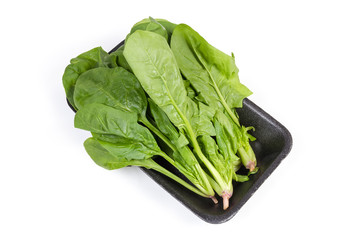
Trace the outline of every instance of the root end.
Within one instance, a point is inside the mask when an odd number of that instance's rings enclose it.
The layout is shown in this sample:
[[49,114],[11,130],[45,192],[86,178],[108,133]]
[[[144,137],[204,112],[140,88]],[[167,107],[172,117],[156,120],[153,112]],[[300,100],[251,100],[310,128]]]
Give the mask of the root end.
[[223,200],[223,209],[226,210],[229,206],[229,202],[230,196],[227,194],[225,194],[222,196]]
[[214,203],[214,204],[218,204],[218,201],[216,197],[214,196],[209,197],[211,198]]
[[256,162],[252,161],[250,162],[246,165],[247,170],[248,168],[250,172],[254,171],[256,167]]

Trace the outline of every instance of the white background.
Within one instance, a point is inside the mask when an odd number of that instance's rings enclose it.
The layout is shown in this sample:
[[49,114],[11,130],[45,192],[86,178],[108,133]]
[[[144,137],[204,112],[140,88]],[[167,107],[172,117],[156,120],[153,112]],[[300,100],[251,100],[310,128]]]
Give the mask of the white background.
[[[150,238],[165,239],[304,239],[360,239],[359,229],[360,201],[359,193],[360,147],[359,135],[360,28],[360,1],[184,1],[90,1],[36,1],[3,1],[0,5],[1,90],[0,95],[1,116],[0,195],[0,239],[124,239],[126,235],[132,239]],[[234,52],[240,72],[240,80],[254,92],[250,99],[287,127],[292,134],[294,143],[290,154],[238,213],[233,219],[220,225],[207,224],[184,207],[137,168],[129,168],[116,171],[107,171],[94,164],[84,151],[82,143],[90,134],[72,127],[74,114],[67,106],[61,80],[64,69],[71,58],[96,46],[102,46],[107,52],[124,38],[134,23],[149,16],[167,19],[176,23],[188,23],[212,44],[226,53]]]

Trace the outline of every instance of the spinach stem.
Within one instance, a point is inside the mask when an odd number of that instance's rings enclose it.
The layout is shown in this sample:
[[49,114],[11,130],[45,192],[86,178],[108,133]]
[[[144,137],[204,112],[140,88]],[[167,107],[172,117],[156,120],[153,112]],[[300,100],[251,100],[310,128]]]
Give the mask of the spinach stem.
[[[174,144],[159,130],[150,122],[146,119],[146,117],[141,116],[139,120],[142,123],[147,127],[163,141],[173,150],[171,151],[177,151],[177,150]],[[203,181],[202,181],[205,185],[205,187],[200,186],[202,185],[197,185],[198,188],[203,192],[208,192],[210,196],[214,195],[213,190],[204,173],[200,166],[196,166],[199,174]],[[159,153],[159,155],[169,162],[171,164],[176,168],[178,168],[182,174],[186,175],[186,169],[185,169],[181,166],[176,165],[174,160],[164,153]],[[188,151],[191,155],[191,157],[196,159],[195,157],[189,148],[188,147]]]
[[140,116],[139,121],[140,122],[142,123],[148,128],[155,134],[166,144],[170,147],[172,151],[176,151],[176,148],[174,144],[172,144],[170,140],[159,130],[152,124],[145,118],[147,117]]
[[157,164],[157,166],[155,167],[153,167],[153,169],[163,174],[177,182],[185,187],[190,190],[199,195],[207,198],[211,198],[214,202],[213,198],[215,197],[205,194],[196,188],[186,182],[177,176],[161,166]]
[[188,133],[193,146],[195,152],[202,162],[203,162],[219,185],[223,190],[223,191],[227,191],[229,187],[225,182],[216,169],[212,164],[206,157],[202,152],[202,151],[197,141],[194,133],[189,122],[188,122],[187,118],[183,118],[184,121],[186,126],[187,126]]
[[[181,165],[177,164],[175,164],[175,161],[165,153],[163,152],[159,152],[158,155],[162,157],[166,160],[176,168],[186,177],[189,179],[188,171]],[[204,188],[201,184],[195,183],[193,181],[193,183],[197,188],[199,190],[204,193],[206,193],[207,196],[213,196],[214,194],[213,189],[212,189],[210,184],[205,182],[206,187]],[[205,180],[207,180],[206,178]],[[200,174],[201,176],[201,173]]]
[[252,148],[249,143],[247,143],[248,145],[247,147],[241,146],[238,148],[238,152],[242,162],[246,169],[249,169],[250,172],[254,171],[256,166],[256,157],[254,152]]

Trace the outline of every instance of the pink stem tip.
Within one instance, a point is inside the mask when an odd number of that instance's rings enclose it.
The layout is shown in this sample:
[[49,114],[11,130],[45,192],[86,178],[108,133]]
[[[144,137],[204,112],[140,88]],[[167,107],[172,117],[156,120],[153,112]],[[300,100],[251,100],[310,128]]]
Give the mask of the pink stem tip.
[[209,197],[213,200],[214,204],[217,204],[218,202],[217,198],[214,196]]
[[229,193],[225,193],[222,195],[223,201],[223,209],[226,210],[229,206],[229,200],[231,196],[232,195],[227,194]]

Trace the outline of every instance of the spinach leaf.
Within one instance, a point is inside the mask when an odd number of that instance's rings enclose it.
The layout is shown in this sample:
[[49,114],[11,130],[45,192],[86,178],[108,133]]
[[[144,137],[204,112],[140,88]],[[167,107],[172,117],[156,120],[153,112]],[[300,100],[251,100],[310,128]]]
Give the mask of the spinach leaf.
[[128,159],[145,159],[153,157],[155,155],[162,155],[162,152],[158,146],[156,141],[148,129],[138,124],[137,121],[138,115],[132,112],[126,112],[122,110],[113,108],[102,104],[94,103],[93,104],[89,104],[77,111],[74,122],[76,128],[84,129],[97,134],[109,134],[117,136],[117,142],[110,145],[103,144],[104,148],[109,150],[107,147],[115,145],[117,148],[112,148],[112,152],[116,157]]
[[[157,34],[151,32],[138,30],[130,36],[125,46],[124,54],[127,60],[141,84],[143,88],[154,102],[165,112],[173,124],[182,131],[187,131],[189,135],[196,136],[190,122],[193,117],[199,118],[199,106],[188,97],[182,78],[175,59],[169,47],[164,38]],[[208,126],[199,125],[196,131],[201,132],[213,133],[213,129],[209,129]],[[203,116],[208,116],[208,114]]]
[[174,30],[171,41],[171,48],[182,73],[191,83],[197,92],[201,93],[207,105],[225,109],[229,114],[234,115],[232,109],[242,107],[242,103],[243,99],[251,95],[251,91],[247,89],[244,85],[240,83],[238,76],[238,68],[236,67],[234,57],[228,55],[213,47],[193,29],[187,25],[183,24],[179,24]]
[[[148,159],[156,155],[163,157],[177,168],[178,166],[175,161],[159,148],[156,141],[153,136],[147,128],[142,126],[137,123],[137,114],[116,109],[102,104],[93,103],[87,105],[79,110],[75,116],[75,127],[93,132],[93,138],[90,138],[90,146],[84,145],[88,148],[89,155],[93,156],[97,163],[99,165],[109,169],[113,169],[117,167],[123,167],[127,165],[135,165],[153,168],[153,162]],[[202,188],[195,190],[207,197],[213,197],[213,192],[204,190],[201,185],[195,185]]]
[[[205,156],[202,152],[198,142],[197,143],[195,131],[190,123],[193,116],[197,116],[199,110],[196,105],[187,95],[184,83],[173,54],[166,40],[161,36],[152,32],[138,30],[126,40],[124,54],[126,59],[144,89],[150,97],[166,114],[172,123],[182,132],[186,133],[198,157],[207,168],[216,181],[223,190],[225,196],[224,200],[228,202],[228,198],[232,195],[232,187],[231,183],[225,182],[219,172]],[[208,129],[201,129],[206,132]]]
[[212,123],[212,119],[214,118],[215,110],[212,108],[200,102],[196,102],[197,107],[194,108],[197,109],[197,110],[190,119],[190,123],[192,126],[194,130],[195,135],[198,136],[207,135],[211,136],[215,136],[215,131],[214,126]]
[[[239,128],[241,128],[235,108],[242,107],[242,100],[253,93],[247,87],[240,83],[238,75],[238,69],[235,64],[234,56],[230,56],[224,53],[212,46],[194,30],[186,24],[179,24],[174,30],[171,41],[171,47],[180,69],[182,73],[195,89],[198,94],[197,99],[216,109],[220,109],[228,115]],[[239,147],[238,151],[245,166],[252,171],[256,165],[256,160],[255,155],[249,143],[248,133],[241,138],[244,142]]]
[[188,97],[192,99],[195,99],[196,95],[196,91],[193,88],[188,80],[184,79],[184,83],[187,93]]
[[73,98],[75,85],[80,75],[90,69],[100,67],[104,67],[113,66],[113,63],[109,57],[108,53],[107,53],[100,47],[98,47],[81,54],[75,58],[71,59],[70,64],[66,68],[62,78],[63,84],[66,94],[66,96],[70,104],[76,109],[75,103]]
[[168,40],[168,35],[167,31],[164,26],[163,26],[157,21],[151,17],[149,17],[150,21],[146,28],[146,31],[150,31],[158,34],[162,36],[167,40]]
[[[176,26],[176,24],[175,24],[163,19],[154,19],[150,17],[140,21],[133,26],[129,34],[126,38],[127,39],[133,33],[138,30],[145,30],[159,33],[163,36],[170,42],[171,36]],[[165,33],[160,29],[165,29],[166,31],[166,35],[165,37]]]
[[189,142],[185,136],[175,128],[175,127],[170,121],[166,114],[162,110],[153,100],[149,98],[148,101],[150,107],[150,111],[156,125],[161,132],[178,148],[188,145]]
[[139,118],[138,120],[146,126],[173,149],[175,148],[167,138],[155,127],[149,122],[146,116],[147,104],[147,99],[145,93],[136,77],[125,69],[121,67],[114,68],[98,68],[87,71],[80,76],[75,87],[74,97],[76,106],[80,109],[89,104],[94,103],[99,103],[118,109],[138,114]]
[[140,166],[148,168],[152,168],[154,164],[154,160],[150,159],[137,160],[133,159],[119,158],[115,156],[108,150],[102,145],[107,143],[98,140],[94,138],[88,138],[84,143],[84,147],[89,155],[94,161],[96,164],[106,169],[111,170],[122,168],[131,165],[136,166]]
[[[94,138],[89,138],[84,142],[84,146],[87,152],[96,164],[106,169],[111,170],[122,168],[128,166],[135,166],[144,167],[148,169],[152,169],[161,173],[170,178],[197,194],[204,197],[209,197],[209,196],[200,191],[200,190],[189,184],[174,174],[169,171],[158,164],[153,160],[151,158],[139,160],[133,159],[128,159],[116,157],[110,150],[117,147],[115,146],[111,146],[111,144],[97,140]],[[107,144],[107,148],[103,147]]]
[[126,69],[127,71],[132,72],[131,68],[127,62],[123,54],[124,49],[124,45],[123,45],[109,55],[109,57],[114,58],[113,62],[114,61],[116,65],[117,66],[122,67]]
[[214,124],[216,132],[216,141],[219,147],[219,149],[224,158],[231,163],[235,172],[240,169],[241,164],[241,160],[236,154],[240,146],[240,141],[242,136],[240,131],[236,124],[227,116],[221,111],[217,111],[215,115]]
[[147,101],[145,93],[136,77],[125,69],[121,67],[117,67],[115,68],[97,68],[89,70],[81,75],[77,81],[74,93],[74,99],[76,107],[80,109],[91,103],[100,103],[119,109],[144,115],[147,107]]

